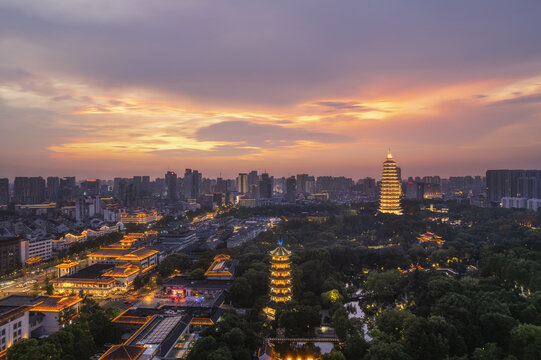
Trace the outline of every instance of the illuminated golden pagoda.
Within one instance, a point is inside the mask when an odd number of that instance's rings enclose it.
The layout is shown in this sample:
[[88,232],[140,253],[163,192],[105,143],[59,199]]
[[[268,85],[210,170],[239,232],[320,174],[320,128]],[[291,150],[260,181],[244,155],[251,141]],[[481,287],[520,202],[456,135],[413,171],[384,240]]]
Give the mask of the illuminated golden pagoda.
[[401,198],[401,185],[399,177],[398,170],[396,163],[393,159],[390,150],[389,150],[386,161],[383,164],[383,168],[381,184],[379,213],[388,213],[400,215],[402,214],[402,210],[400,202]]
[[276,303],[284,303],[290,301],[292,298],[292,287],[291,264],[290,256],[292,252],[283,247],[283,240],[279,240],[278,247],[270,252],[271,258],[270,265],[271,263],[270,276],[270,301]]

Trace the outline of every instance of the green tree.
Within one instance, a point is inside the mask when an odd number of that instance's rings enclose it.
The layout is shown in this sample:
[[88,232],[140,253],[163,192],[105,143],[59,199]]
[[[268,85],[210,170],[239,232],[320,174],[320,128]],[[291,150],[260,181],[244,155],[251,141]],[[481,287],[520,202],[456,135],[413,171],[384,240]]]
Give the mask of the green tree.
[[190,276],[195,279],[197,280],[201,280],[205,279],[205,270],[202,268],[197,268],[192,271],[191,270]]
[[232,300],[234,305],[240,307],[250,307],[253,303],[254,299],[251,286],[249,281],[245,278],[241,276],[241,277],[236,278],[233,282],[229,291],[230,292],[230,296]]
[[338,350],[334,349],[330,351],[332,352],[323,355],[322,360],[346,360],[346,358],[342,352]]
[[541,326],[537,326],[528,324],[520,324],[511,330],[511,342],[510,347],[512,353],[522,360],[528,360],[541,359]]

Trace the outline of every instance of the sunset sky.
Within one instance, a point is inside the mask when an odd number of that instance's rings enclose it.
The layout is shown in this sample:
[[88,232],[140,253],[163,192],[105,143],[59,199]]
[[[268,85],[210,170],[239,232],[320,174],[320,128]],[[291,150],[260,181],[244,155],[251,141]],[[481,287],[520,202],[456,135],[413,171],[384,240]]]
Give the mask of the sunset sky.
[[123,0],[56,0],[42,1],[6,0],[0,1],[0,177],[52,175],[107,178],[138,175],[162,176],[169,168],[183,174],[185,168],[199,169],[207,177],[234,177],[239,171],[266,170],[277,177],[306,172],[315,175],[345,175],[356,179],[367,176],[378,177],[389,146],[405,176],[442,175],[481,175],[489,168],[541,168],[541,1],[412,1],[362,0],[340,1],[173,0],[153,1]]

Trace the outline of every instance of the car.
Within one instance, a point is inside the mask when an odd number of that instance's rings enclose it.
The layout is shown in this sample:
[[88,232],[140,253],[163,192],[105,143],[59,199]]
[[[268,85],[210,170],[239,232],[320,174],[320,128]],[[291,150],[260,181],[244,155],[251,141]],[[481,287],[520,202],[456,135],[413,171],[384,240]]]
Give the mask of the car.
[[130,300],[129,301],[125,301],[124,303],[130,305],[134,302]]

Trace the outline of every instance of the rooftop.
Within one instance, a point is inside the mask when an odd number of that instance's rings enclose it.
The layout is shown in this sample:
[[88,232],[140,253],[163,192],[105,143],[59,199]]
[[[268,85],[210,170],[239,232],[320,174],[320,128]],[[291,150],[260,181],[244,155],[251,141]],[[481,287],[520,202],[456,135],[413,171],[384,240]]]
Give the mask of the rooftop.
[[121,344],[123,345],[116,345],[112,346],[109,350],[100,357],[99,360],[135,360],[139,358],[146,348],[142,346],[140,346]]
[[36,305],[32,308],[32,311],[53,312],[61,311],[74,305],[82,301],[83,299],[77,296],[50,296],[45,298],[42,302]]
[[269,253],[273,256],[287,256],[291,255],[291,251],[280,245]]
[[70,268],[79,265],[79,264],[80,263],[69,260],[67,260],[62,263],[55,266],[57,268]]
[[106,272],[115,267],[111,264],[103,264],[99,263],[87,267],[82,269],[75,273],[70,275],[66,275],[56,279],[50,280],[53,281],[60,279],[97,279],[103,275]]

